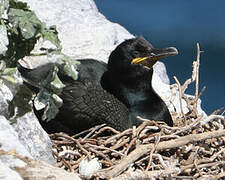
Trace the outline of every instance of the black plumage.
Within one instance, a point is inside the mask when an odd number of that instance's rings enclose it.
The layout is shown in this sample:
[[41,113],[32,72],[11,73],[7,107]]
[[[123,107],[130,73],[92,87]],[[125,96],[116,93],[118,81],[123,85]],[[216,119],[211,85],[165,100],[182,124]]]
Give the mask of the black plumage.
[[163,121],[167,123],[168,125],[173,126],[173,122],[170,114],[168,109],[166,105],[160,97],[154,90],[152,87],[152,83],[153,67],[154,63],[161,58],[173,55],[175,55],[179,52],[173,47],[162,49],[157,49],[155,48],[143,38],[139,36],[139,38],[130,39],[120,44],[111,54],[109,58],[108,65],[108,71],[104,73],[103,78],[102,84],[104,89],[105,89],[116,97],[122,102],[124,103],[129,110],[132,121],[139,122],[136,116],[152,120]]
[[85,60],[79,60],[80,64],[78,67],[79,77],[77,81],[69,79],[65,79],[65,75],[62,78],[60,74],[59,77],[63,82],[66,86],[60,96],[63,100],[63,106],[61,107],[56,119],[64,125],[73,129],[80,131],[91,127],[95,125],[105,123],[110,126],[115,127],[119,130],[124,130],[133,125],[130,121],[128,108],[111,94],[104,90],[100,84],[102,75],[106,70],[106,64],[102,62],[95,60],[87,59]]
[[[143,37],[138,37],[123,42],[112,52],[109,58],[108,67],[105,63],[90,59],[80,60],[80,65],[78,65],[79,78],[76,81],[71,78],[64,75],[59,72],[58,76],[66,86],[60,96],[63,100],[63,105],[60,110],[55,119],[47,123],[41,122],[47,132],[52,132],[63,131],[71,134],[91,127],[98,124],[105,123],[119,130],[123,130],[139,124],[141,121],[136,117],[137,115],[147,119],[163,121],[172,126],[173,122],[169,112],[165,104],[153,89],[151,83],[153,71],[152,66],[159,58],[177,54],[176,48],[158,49],[153,48]],[[37,70],[27,70],[20,66],[19,65],[19,70],[24,78],[31,80],[39,81]],[[44,69],[45,73],[39,72],[44,75],[48,68],[54,66],[50,63],[38,68],[39,70]]]
[[[77,66],[77,71],[79,72],[77,81],[68,76],[65,76],[59,68],[58,75],[60,79],[65,85],[62,92],[59,96],[63,99],[63,104],[60,108],[58,113],[54,119],[47,122],[42,120],[41,119],[44,110],[38,111],[34,108],[35,113],[40,121],[43,128],[49,133],[59,132],[62,131],[71,134],[76,133],[81,131],[92,127],[99,124],[105,123],[110,126],[114,127],[119,130],[123,130],[131,127],[133,123],[130,120],[129,115],[129,111],[126,106],[111,94],[104,90],[100,84],[103,73],[107,70],[107,64],[103,62],[91,59],[85,59],[81,60],[76,60],[81,63]],[[27,85],[33,90],[37,93],[38,91],[36,85],[45,79],[48,75],[54,68],[55,64],[49,63],[38,67],[34,69],[29,69],[25,68],[18,64],[18,69],[23,77]]]

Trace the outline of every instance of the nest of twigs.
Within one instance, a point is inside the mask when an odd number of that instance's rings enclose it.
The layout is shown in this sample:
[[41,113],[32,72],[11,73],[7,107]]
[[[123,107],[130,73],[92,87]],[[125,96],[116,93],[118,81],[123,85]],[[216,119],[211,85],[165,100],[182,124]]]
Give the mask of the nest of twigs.
[[[225,178],[225,119],[223,115],[217,115],[218,111],[213,113],[207,117],[197,112],[197,101],[202,93],[198,94],[198,80],[199,58],[200,52],[199,45],[196,46],[198,51],[196,64],[197,68],[193,67],[195,76],[185,82],[182,87],[176,77],[175,80],[179,89],[180,99],[186,100],[189,108],[189,112],[185,114],[182,110],[181,113],[174,113],[173,120],[177,126],[170,127],[162,123],[148,120],[144,120],[140,126],[120,132],[110,127],[102,125],[90,129],[73,136],[69,136],[63,133],[56,133],[50,135],[53,145],[53,152],[58,161],[58,166],[66,169],[67,171],[79,173],[78,169],[81,161],[85,158],[92,159],[97,157],[99,162],[102,164],[102,169],[92,175],[92,179],[124,179],[128,180],[133,179],[221,179]],[[188,83],[196,81],[196,92],[194,98],[187,98],[184,93]]]

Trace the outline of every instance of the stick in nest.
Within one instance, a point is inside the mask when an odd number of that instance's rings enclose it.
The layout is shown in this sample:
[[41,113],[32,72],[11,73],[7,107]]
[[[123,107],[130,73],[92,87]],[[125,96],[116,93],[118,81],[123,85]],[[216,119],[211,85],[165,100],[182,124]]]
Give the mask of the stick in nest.
[[204,51],[200,51],[200,46],[198,42],[197,44],[197,58],[195,62],[192,64],[195,64],[196,68],[195,83],[195,102],[193,106],[193,110],[196,116],[197,116],[198,112],[197,114],[197,102],[199,97],[198,92],[199,94],[199,75],[200,59],[200,53]]
[[204,51],[200,51],[200,46],[198,42],[197,45],[197,56],[196,61],[193,62],[193,65],[192,78],[189,79],[185,81],[185,82],[182,86],[176,77],[174,76],[175,81],[178,86],[179,92],[179,97],[181,113],[184,118],[185,122],[185,126],[186,124],[186,117],[183,111],[182,100],[183,96],[184,98],[184,93],[187,88],[189,84],[195,81],[195,97],[194,101],[193,110],[192,112],[195,117],[199,116],[198,115],[197,108],[197,104],[198,100],[204,91],[205,89],[205,87],[204,86],[202,90],[199,95],[199,77],[200,59],[200,53]]
[[[160,141],[156,147],[155,146],[155,151],[157,151],[175,148],[185,145],[189,143],[192,143],[208,139],[222,137],[220,136],[225,136],[225,130],[219,130],[221,131],[216,131],[203,133],[199,134],[192,134],[178,138],[178,139],[161,142]],[[101,177],[108,178],[112,178],[118,175],[125,170],[133,163],[142,156],[150,151],[154,146],[154,144],[150,144],[146,145],[141,145],[138,147],[127,156],[122,159],[120,163],[121,164],[116,165],[113,169],[104,173],[97,174]]]
[[182,99],[184,95],[184,91],[183,93],[181,85],[180,83],[176,77],[175,75],[174,78],[178,86],[179,92],[179,97],[180,107],[181,113],[183,118],[184,116],[184,120],[185,126],[187,124],[186,119],[186,117],[183,110]]

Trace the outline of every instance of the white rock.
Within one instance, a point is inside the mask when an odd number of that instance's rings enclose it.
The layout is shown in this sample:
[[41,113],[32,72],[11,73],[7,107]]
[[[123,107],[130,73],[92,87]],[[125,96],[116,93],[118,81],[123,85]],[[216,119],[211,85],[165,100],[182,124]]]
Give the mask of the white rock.
[[[130,34],[127,30],[118,24],[108,21],[98,10],[93,0],[69,0],[65,1],[51,0],[53,1],[45,0],[21,0],[27,2],[31,9],[35,11],[36,15],[44,22],[49,26],[56,25],[57,30],[59,33],[59,38],[61,42],[63,49],[63,53],[72,57],[76,59],[88,58],[92,58],[101,60],[107,62],[110,54],[112,50],[114,50],[117,45],[123,41],[134,37],[134,35]],[[164,83],[169,84],[169,79],[166,73],[165,65],[161,62],[154,65],[154,70],[162,80]],[[40,63],[47,61],[43,58],[38,58],[40,59],[31,61],[32,67],[36,67]],[[48,58],[48,62],[52,60]]]
[[8,167],[3,163],[0,162],[0,180],[23,180],[21,176],[15,171]]
[[32,113],[34,112],[28,112],[23,116],[19,118],[17,118],[17,122],[13,124],[14,130],[18,133],[20,142],[25,146],[32,156],[34,158],[53,164],[55,163],[55,160],[52,155],[52,145],[50,139],[48,135],[42,128],[38,120],[34,114]]
[[9,122],[4,116],[0,116],[0,145],[1,149],[5,150],[6,151],[17,150],[15,151],[21,155],[31,157],[30,153],[27,150],[21,143],[18,138],[18,134],[17,133],[14,129],[9,123]]
[[7,30],[5,26],[1,25],[0,26],[0,54],[6,55],[5,54],[8,49],[7,47],[9,43],[7,36]]
[[92,0],[69,0],[65,1],[51,0],[53,1],[45,0],[22,0],[28,3],[32,10],[34,10],[38,17],[49,26],[56,25],[59,35],[63,49],[63,53],[75,58],[91,58],[100,59],[106,62],[110,53],[115,47],[119,43],[126,39],[133,37],[131,34],[122,27],[117,24],[112,23],[107,20],[103,15],[98,12],[96,6]]

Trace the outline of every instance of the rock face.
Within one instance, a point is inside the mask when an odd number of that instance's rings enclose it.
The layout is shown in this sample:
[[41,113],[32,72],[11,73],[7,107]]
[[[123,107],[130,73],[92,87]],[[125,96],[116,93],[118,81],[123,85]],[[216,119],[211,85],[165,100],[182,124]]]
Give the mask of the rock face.
[[42,128],[38,120],[35,115],[31,112],[26,114],[22,117],[17,119],[17,123],[13,124],[13,126],[18,135],[19,139],[19,140],[29,152],[33,158],[45,161],[46,162],[53,164],[55,163],[55,160],[52,155],[52,145],[50,139],[48,135]]
[[[59,38],[61,42],[63,48],[62,52],[76,59],[88,58],[92,58],[101,60],[107,63],[109,55],[114,48],[120,43],[126,39],[135,37],[124,28],[117,23],[113,23],[107,20],[98,10],[93,0],[69,0],[65,1],[51,0],[53,1],[45,0],[22,0],[23,2],[27,2],[31,9],[35,11],[36,15],[44,22],[49,26],[56,25],[57,29],[59,33]],[[169,79],[166,73],[165,67],[163,63],[159,62],[155,67],[155,71],[157,75],[161,78],[163,82],[169,84]],[[153,79],[153,86],[158,82]],[[34,67],[38,63],[36,60]]]
[[16,180],[23,180],[21,176],[16,172],[11,169],[11,168],[7,166],[3,163],[0,162],[0,173],[1,171],[0,176],[1,180],[7,180],[11,179]]
[[0,91],[0,115],[2,115],[8,117],[9,113],[8,115],[8,104],[5,97],[3,92]]
[[22,78],[21,80],[19,76],[17,82],[13,87],[13,84],[7,82],[1,79],[0,94],[0,104],[1,110],[0,119],[0,148],[6,151],[15,150],[21,155],[31,157],[45,161],[52,164],[56,162],[52,155],[50,138],[47,133],[43,130],[38,121],[36,117],[32,111],[27,113],[21,117],[17,118],[10,126],[10,120],[7,120],[9,113],[7,111],[9,107],[8,102],[12,101],[13,97],[16,93],[18,89],[19,84],[22,83]]
[[128,39],[134,37],[130,33],[121,26],[115,23],[112,23],[106,19],[103,15],[99,13],[95,4],[93,0],[75,0],[77,1],[69,0],[65,1],[51,0],[53,1],[45,0],[24,0],[22,1],[27,2],[31,9],[35,11],[36,15],[44,22],[49,26],[56,25],[59,35],[63,49],[63,53],[75,58],[91,58],[100,59],[106,62],[110,53],[115,47],[117,45],[125,39]]
[[5,150],[6,151],[15,150],[20,154],[26,156],[31,157],[31,155],[19,140],[18,135],[18,134],[15,130],[9,123],[9,122],[4,116],[0,116],[0,145],[1,149]]
[[29,180],[49,180],[47,179],[56,180],[81,180],[79,176],[75,173],[72,172],[70,173],[60,168],[53,166],[42,161],[30,159],[31,158],[25,158],[14,152],[10,152],[0,151],[0,154],[1,160],[4,160],[4,163],[0,162],[0,179],[3,180],[20,180],[24,179]]

